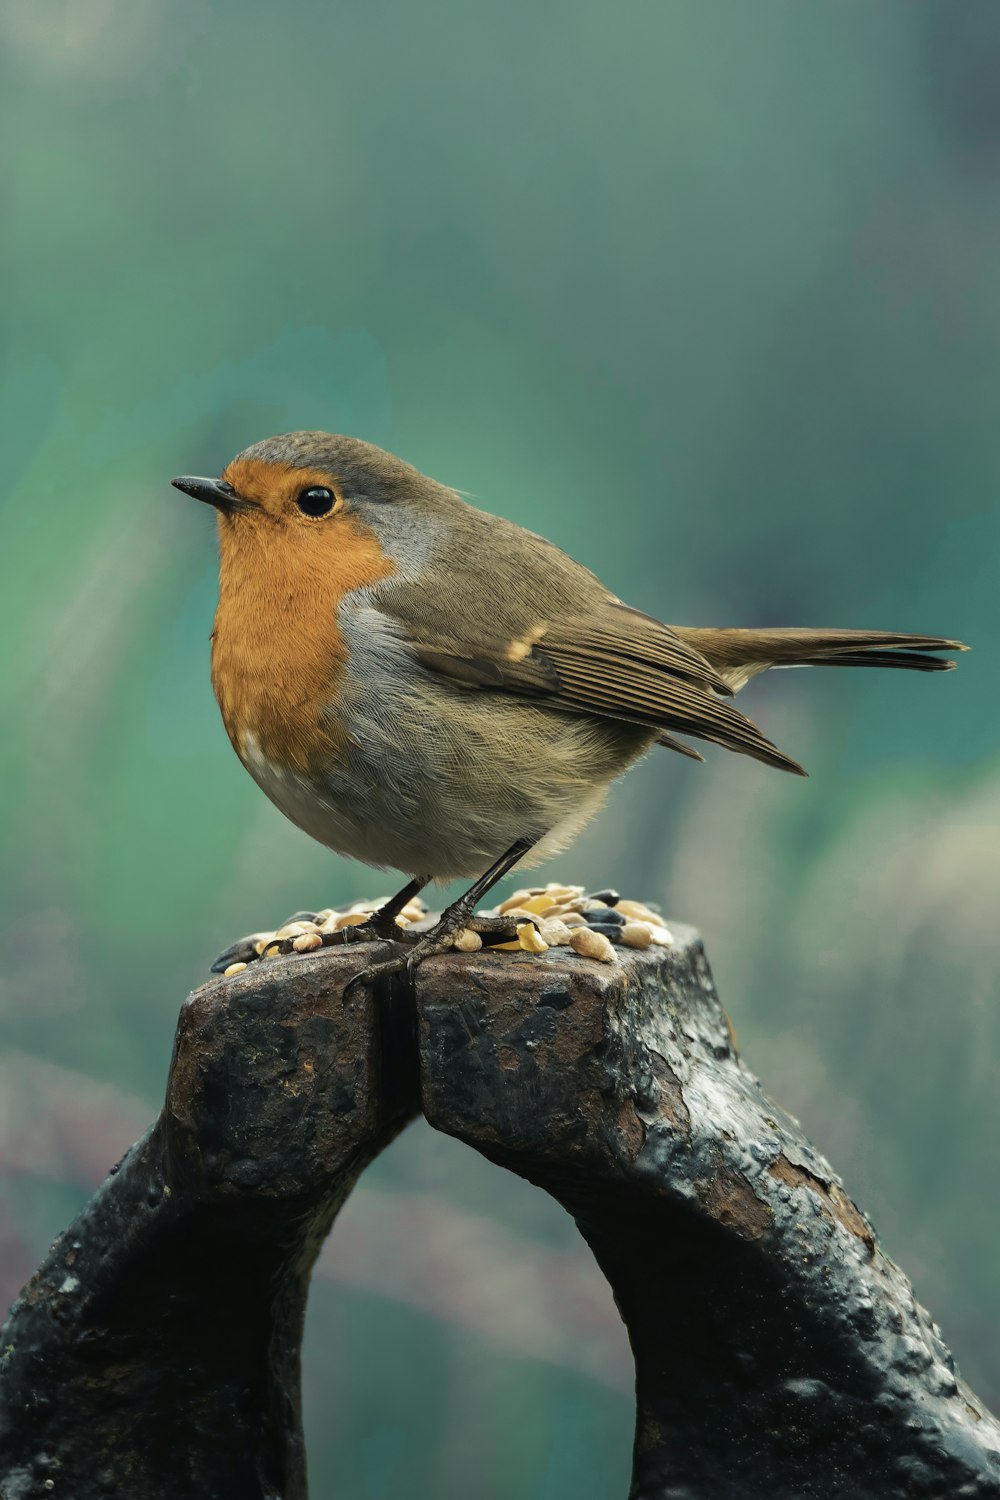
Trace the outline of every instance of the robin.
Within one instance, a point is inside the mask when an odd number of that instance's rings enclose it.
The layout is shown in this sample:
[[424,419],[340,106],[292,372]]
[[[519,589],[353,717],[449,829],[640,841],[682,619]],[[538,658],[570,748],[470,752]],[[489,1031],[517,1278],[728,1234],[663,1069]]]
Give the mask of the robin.
[[[410,946],[358,977],[370,978],[447,949],[458,928],[471,926],[491,942],[514,936],[509,920],[473,916],[478,901],[515,865],[531,866],[565,847],[601,806],[610,783],[655,745],[703,760],[679,735],[709,741],[796,775],[807,774],[731,704],[747,680],[771,667],[818,665],[947,670],[955,664],[932,653],[967,649],[958,641],[929,636],[853,630],[670,627],[620,601],[596,576],[545,539],[467,503],[458,493],[376,446],[350,437],[306,430],[269,438],[246,449],[216,478],[178,477],[172,485],[217,509],[221,584],[212,640],[212,681],[227,733],[241,761],[264,792],[294,823],[332,850],[410,875],[410,882],[366,923],[331,935],[336,942],[389,939]],[[408,934],[394,919],[428,881],[476,877],[428,933]]]

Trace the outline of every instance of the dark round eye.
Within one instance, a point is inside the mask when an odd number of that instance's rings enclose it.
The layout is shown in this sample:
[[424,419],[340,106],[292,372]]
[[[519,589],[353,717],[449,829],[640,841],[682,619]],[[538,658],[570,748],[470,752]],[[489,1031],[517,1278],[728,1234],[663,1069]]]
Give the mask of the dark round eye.
[[335,497],[332,491],[326,487],[312,486],[301,491],[296,498],[296,503],[301,511],[306,515],[313,518],[317,518],[327,515],[333,508],[335,501]]

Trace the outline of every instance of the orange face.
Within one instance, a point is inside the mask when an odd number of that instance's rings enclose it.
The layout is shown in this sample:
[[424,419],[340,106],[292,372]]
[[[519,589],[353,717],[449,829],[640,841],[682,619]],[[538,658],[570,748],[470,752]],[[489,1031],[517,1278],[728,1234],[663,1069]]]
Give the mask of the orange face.
[[223,482],[230,485],[239,499],[251,502],[259,510],[249,509],[239,512],[241,517],[289,523],[309,530],[343,511],[344,502],[338,481],[325,470],[302,468],[286,464],[255,459],[237,458],[229,464],[220,477]]
[[293,614],[307,599],[313,610],[334,610],[345,593],[376,582],[396,570],[373,534],[346,503],[338,480],[328,471],[253,459],[236,459],[225,468],[220,481],[232,487],[237,505],[231,510],[219,509],[219,530],[224,589],[228,574],[235,574],[254,596],[258,591],[243,574],[265,562],[269,573],[284,580],[285,597]]

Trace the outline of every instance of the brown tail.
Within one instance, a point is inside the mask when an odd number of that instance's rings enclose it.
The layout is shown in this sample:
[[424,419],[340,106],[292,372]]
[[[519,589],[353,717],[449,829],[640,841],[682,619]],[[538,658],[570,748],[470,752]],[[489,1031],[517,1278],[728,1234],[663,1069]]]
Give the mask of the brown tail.
[[855,630],[796,629],[728,629],[673,627],[675,633],[704,656],[735,693],[753,676],[771,667],[815,666],[881,667],[925,671],[952,670],[956,662],[926,653],[968,650],[961,641],[930,636]]

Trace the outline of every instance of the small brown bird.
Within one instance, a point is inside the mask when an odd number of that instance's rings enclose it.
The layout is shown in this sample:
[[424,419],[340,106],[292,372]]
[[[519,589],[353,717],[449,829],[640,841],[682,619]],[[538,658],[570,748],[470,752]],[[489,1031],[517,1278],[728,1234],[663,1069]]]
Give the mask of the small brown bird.
[[[821,629],[725,629],[667,626],[623,603],[588,570],[540,536],[467,504],[458,494],[381,449],[350,437],[307,431],[268,438],[235,457],[218,479],[180,477],[173,486],[216,507],[221,558],[219,600],[212,640],[212,683],[233,748],[257,783],[290,819],[324,845],[375,866],[397,868],[413,879],[364,926],[343,929],[337,940],[407,938],[394,916],[432,878],[477,877],[472,887],[404,956],[410,965],[446,948],[458,927],[472,925],[495,941],[512,935],[509,922],[472,918],[476,903],[511,867],[539,862],[565,846],[599,809],[610,783],[655,744],[702,760],[678,735],[688,734],[803,776],[803,768],[773,745],[729,700],[751,677],[771,667],[817,665],[946,670],[955,664],[929,653],[966,649],[960,642],[931,636]],[[402,955],[376,972],[400,967]]]

